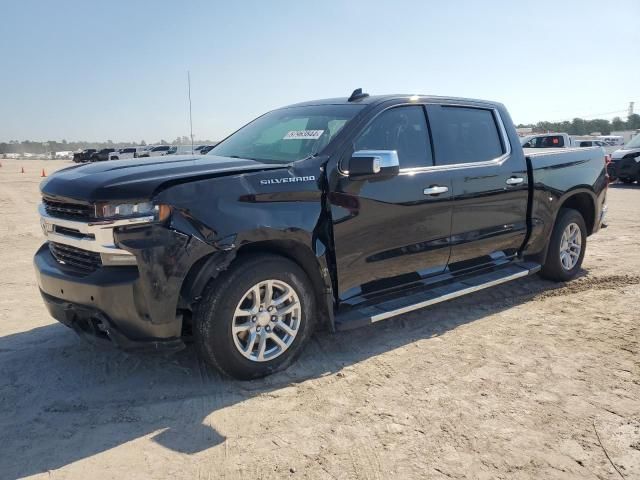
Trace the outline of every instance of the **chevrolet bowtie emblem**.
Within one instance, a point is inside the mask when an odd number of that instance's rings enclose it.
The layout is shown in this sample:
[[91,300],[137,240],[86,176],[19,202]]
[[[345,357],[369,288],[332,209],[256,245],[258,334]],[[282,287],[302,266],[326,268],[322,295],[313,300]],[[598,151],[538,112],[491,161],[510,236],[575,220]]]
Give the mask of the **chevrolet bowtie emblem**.
[[48,233],[52,233],[54,230],[54,225],[50,223],[49,223],[45,220],[41,220],[41,227],[44,234],[47,235]]

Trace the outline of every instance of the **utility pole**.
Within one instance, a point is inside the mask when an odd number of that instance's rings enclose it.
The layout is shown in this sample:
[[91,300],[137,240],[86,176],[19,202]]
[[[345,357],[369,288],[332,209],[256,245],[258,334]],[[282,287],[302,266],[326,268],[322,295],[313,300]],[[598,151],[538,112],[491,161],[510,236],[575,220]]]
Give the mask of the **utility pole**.
[[191,152],[193,156],[194,148],[194,141],[192,123],[192,111],[191,94],[190,73],[188,70],[188,89],[189,111],[190,132],[191,146]]
[[629,101],[628,116],[629,117],[631,117],[633,115],[634,111],[634,103],[632,100],[630,103]]

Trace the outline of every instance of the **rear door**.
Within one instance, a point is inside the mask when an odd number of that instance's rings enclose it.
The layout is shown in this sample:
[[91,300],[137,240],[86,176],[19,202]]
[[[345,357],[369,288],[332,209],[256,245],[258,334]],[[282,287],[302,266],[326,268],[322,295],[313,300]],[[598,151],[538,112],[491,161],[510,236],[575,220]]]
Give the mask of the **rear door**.
[[454,270],[493,262],[497,259],[514,256],[523,243],[527,230],[528,178],[525,159],[521,147],[513,150],[498,110],[493,108],[442,104],[428,106],[429,119],[433,134],[436,166],[450,173],[454,198],[452,212],[450,269]]
[[[451,185],[448,172],[433,172],[433,152],[423,105],[398,105],[380,112],[356,135],[355,140],[341,160],[345,166],[354,150],[394,150],[398,153],[400,172],[396,176],[378,179],[358,180],[339,173],[329,195],[332,214],[340,297],[344,299],[357,295],[370,293],[420,279],[424,276],[441,272],[446,268],[450,250],[449,241],[451,214]],[[430,194],[428,189],[437,188],[440,193]]]

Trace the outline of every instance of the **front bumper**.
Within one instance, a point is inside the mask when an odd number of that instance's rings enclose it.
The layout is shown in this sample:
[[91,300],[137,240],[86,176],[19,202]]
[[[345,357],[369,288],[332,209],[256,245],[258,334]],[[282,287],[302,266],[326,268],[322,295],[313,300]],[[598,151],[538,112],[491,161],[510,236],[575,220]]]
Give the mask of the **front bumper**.
[[635,158],[625,157],[620,159],[616,159],[609,163],[607,169],[608,173],[611,178],[626,178],[635,179],[640,177],[640,162],[637,162]]
[[82,336],[111,341],[123,349],[130,350],[176,351],[184,347],[181,337],[182,322],[180,317],[175,317],[175,321],[160,323],[154,323],[151,318],[151,310],[147,303],[138,267],[103,267],[87,275],[78,275],[68,271],[53,258],[46,243],[36,252],[34,263],[38,284],[47,309],[54,318],[74,330]]

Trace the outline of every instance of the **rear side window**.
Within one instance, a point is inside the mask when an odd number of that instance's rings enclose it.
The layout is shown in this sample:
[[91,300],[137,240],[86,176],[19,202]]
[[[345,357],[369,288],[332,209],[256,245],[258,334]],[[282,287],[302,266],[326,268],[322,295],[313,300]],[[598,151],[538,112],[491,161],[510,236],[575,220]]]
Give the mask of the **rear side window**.
[[[525,148],[557,148],[565,146],[564,137],[557,135],[546,135],[548,136],[535,137],[528,142],[528,145],[522,146]],[[580,144],[581,147],[586,145]]]
[[436,150],[436,165],[443,165],[481,162],[491,160],[501,156],[505,152],[494,114],[491,110],[479,108],[448,106],[429,106],[429,111]]
[[355,150],[397,150],[398,156],[401,168],[433,166],[432,154],[425,114],[422,106],[410,106],[396,107],[385,111],[376,117],[365,129],[356,140],[354,146]]

